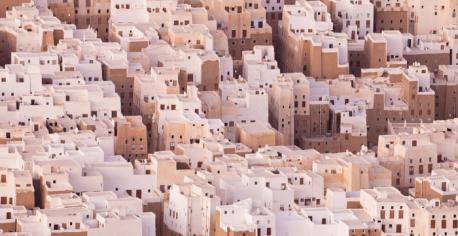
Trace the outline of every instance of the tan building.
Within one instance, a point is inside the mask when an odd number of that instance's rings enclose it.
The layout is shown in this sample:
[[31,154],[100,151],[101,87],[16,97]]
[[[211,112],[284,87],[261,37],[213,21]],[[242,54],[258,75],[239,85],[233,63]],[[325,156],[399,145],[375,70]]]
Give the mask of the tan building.
[[75,24],[78,29],[83,29],[90,28],[94,29],[97,33],[97,37],[104,41],[108,41],[109,29],[110,7],[110,0],[73,0],[71,1],[62,0],[58,1],[53,1],[48,3],[49,8],[58,19],[69,24]]
[[332,97],[329,96],[329,83],[308,78],[300,73],[287,73],[281,75],[275,80],[271,89],[269,89],[269,120],[272,126],[278,130],[280,137],[276,142],[287,144],[294,144],[299,146],[304,149],[315,149],[321,152],[342,152],[348,150],[354,152],[358,152],[363,145],[367,145],[366,116],[366,112],[364,102],[360,100],[353,100],[348,98]]
[[[156,106],[157,96],[163,94],[179,94],[179,87],[178,78],[180,71],[179,69],[159,67],[151,69],[151,75],[145,74],[138,74],[134,76],[133,95],[133,104],[132,111],[134,114],[141,115],[143,123],[144,123],[147,129],[148,136],[149,140],[153,137],[152,132],[152,119],[156,110]],[[148,143],[148,150],[152,151],[152,144],[150,140]]]
[[103,79],[112,81],[115,85],[116,91],[121,99],[122,114],[127,115],[132,114],[133,92],[134,76],[129,73],[129,67],[128,63],[127,58],[122,55],[115,55],[118,53],[114,52],[113,58],[106,58],[101,60],[102,66]]
[[88,28],[89,27],[93,29],[97,32],[97,37],[102,39],[104,41],[108,39],[109,24],[110,12],[110,0],[89,0],[91,1],[74,0],[75,12],[75,25],[80,29]]
[[440,31],[442,27],[448,25],[452,24],[456,24],[458,20],[457,14],[458,8],[458,2],[455,0],[439,0],[435,1],[421,0],[409,0],[408,3],[410,7],[409,22],[409,32],[415,35],[430,34],[435,34]]
[[116,42],[120,44],[122,48],[128,53],[140,52],[149,45],[149,40],[144,34],[144,33],[134,26],[128,25],[120,25],[113,22],[110,27],[109,42]]
[[102,118],[95,120],[94,120],[90,118],[82,118],[77,125],[79,130],[90,130],[96,134],[98,136],[109,136],[114,135],[114,124],[112,123],[112,119]]
[[202,104],[202,111],[208,119],[217,118],[221,117],[221,99],[217,91],[200,91],[199,94],[199,99],[201,100]]
[[406,50],[403,54],[403,56],[407,61],[409,65],[414,65],[415,63],[419,63],[423,65],[426,65],[431,72],[437,72],[439,65],[450,65],[452,57],[452,51],[449,46],[449,44],[443,37],[438,35],[429,34],[427,35],[417,35],[413,41],[414,43],[410,50]]
[[163,227],[164,209],[164,203],[163,205],[164,198],[163,194],[157,189],[156,188],[156,192],[158,196],[157,198],[152,198],[148,199],[143,202],[143,212],[150,212],[154,213],[155,217],[156,235],[163,235],[162,232]]
[[272,28],[267,24],[266,15],[266,10],[263,8],[260,0],[252,1],[248,4],[245,4],[245,1],[241,0],[232,1],[216,0],[203,0],[202,2],[204,7],[208,10],[209,16],[216,20],[218,30],[222,30],[227,36],[229,48],[229,52],[235,61],[234,66],[236,74],[241,74],[240,61],[241,60],[243,51],[252,50],[254,45],[268,45],[272,44]]
[[440,169],[436,169],[432,171],[431,176],[425,177],[420,177],[416,178],[415,184],[415,188],[413,193],[414,197],[419,198],[425,198],[429,200],[438,199],[442,202],[452,201],[456,200],[457,192],[456,186],[458,179],[458,174],[456,170]]
[[284,144],[294,144],[294,114],[295,108],[293,108],[294,104],[294,94],[293,83],[292,79],[288,79],[281,77],[275,80],[269,94],[270,99],[269,100],[269,123],[282,135],[281,139]]
[[[32,183],[32,175],[29,171],[19,170],[9,170],[5,168],[0,168],[0,204],[5,205],[12,205],[23,206],[28,209],[32,209],[35,205],[35,192],[34,187]],[[7,157],[2,161],[6,162],[10,162]]]
[[369,146],[376,144],[378,135],[385,134],[388,132],[388,121],[397,122],[433,122],[435,111],[434,105],[435,99],[434,91],[430,88],[429,81],[429,74],[427,68],[420,66],[413,66],[406,70],[398,69],[373,69],[363,70],[362,77],[366,78],[362,84],[362,87],[356,85],[354,92],[359,91],[358,95],[364,95],[368,88],[373,97],[367,111],[368,137]]
[[393,3],[388,0],[370,0],[373,4],[375,9],[374,20],[374,32],[380,33],[385,30],[397,30],[403,33],[409,33],[409,19],[410,7],[406,1],[398,1]]
[[176,155],[170,151],[160,151],[153,154],[149,154],[148,159],[148,163],[151,167],[151,173],[154,177],[154,181],[153,185],[158,187],[161,192],[166,192],[170,189],[173,184],[180,184],[184,183],[185,176],[191,176],[195,174],[195,170],[191,168],[189,162],[189,158],[185,156],[181,155]]
[[340,188],[346,191],[356,191],[369,188],[391,186],[391,171],[388,169],[380,165],[378,161],[375,157],[375,153],[363,149],[359,154],[353,154],[349,152],[343,153],[324,154],[324,158],[314,160],[313,165],[313,171],[323,176],[325,188]]
[[283,0],[279,1],[262,1],[263,6],[266,10],[266,17],[267,23],[271,26],[272,30],[272,34],[273,44],[276,44],[278,41],[279,32],[278,30],[278,26],[282,19],[283,13],[283,9],[285,5],[290,5],[294,4],[295,0]]
[[373,68],[388,67],[390,68],[397,67],[407,68],[408,61],[403,57],[404,51],[411,47],[403,42],[402,40],[411,42],[413,39],[404,38],[400,31],[384,31],[381,33],[370,33],[362,40],[354,40],[349,42],[349,56],[350,72],[356,76],[361,76],[361,69]]
[[[440,65],[448,65],[452,63],[454,57],[453,46],[450,42],[454,42],[445,35],[436,34],[414,35],[407,33],[402,33],[397,30],[386,30],[379,33],[371,33],[366,36],[364,40],[355,40],[349,41],[349,55],[350,71],[356,76],[360,76],[360,70],[365,68],[396,67],[400,67],[407,68],[407,65],[412,66],[416,66],[419,64],[427,66],[428,70],[436,73]],[[451,36],[454,33],[450,32]]]
[[153,136],[151,139],[153,150],[169,150],[174,151],[179,144],[187,144],[200,143],[202,139],[210,137],[211,133],[210,132],[208,120],[198,115],[201,113],[201,104],[197,94],[197,87],[188,87],[188,93],[183,95],[158,95],[156,101],[156,106],[153,118],[152,127],[152,132]]
[[249,122],[245,123],[241,123],[237,122],[236,125],[236,135],[238,141],[244,144],[254,151],[258,149],[267,145],[271,146],[275,146],[276,144],[277,131],[271,127],[268,123],[263,123],[255,122],[253,123]]
[[364,48],[365,57],[364,58],[365,63],[364,63],[362,68],[374,68],[387,67],[387,44],[385,38],[380,34],[369,34],[366,38]]
[[180,92],[183,93],[187,90],[188,86],[195,86],[201,91],[217,91],[219,87],[220,77],[220,70],[223,68],[220,68],[220,59],[215,52],[202,49],[185,49],[184,51],[185,55],[181,54],[182,59],[187,60],[186,65],[181,68],[179,78]]
[[146,126],[142,122],[142,118],[139,116],[127,116],[115,119],[115,154],[122,155],[125,159],[129,161],[133,161],[136,159],[143,159],[147,157],[148,151],[148,140]]
[[[163,73],[171,74],[177,71],[177,83],[170,81],[166,81],[169,88],[167,93],[179,93],[171,91],[178,86],[180,94],[186,92],[189,86],[196,86],[202,91],[213,91],[218,90],[219,84],[224,78],[231,77],[233,69],[232,60],[229,55],[222,56],[213,49],[213,44],[217,42],[213,39],[205,25],[197,24],[196,25],[174,26],[173,32],[177,33],[176,37],[163,39],[169,41],[167,42],[162,40],[151,44],[146,48],[142,49],[142,55],[148,58],[139,57],[138,63],[148,72],[152,69],[154,77],[167,77]],[[195,33],[194,28],[198,30]],[[175,45],[169,45],[168,42]]]
[[[378,151],[378,156],[382,165],[390,169],[397,174],[393,174],[393,186],[400,187],[403,191],[407,188],[412,188],[421,183],[425,190],[423,197],[428,197],[427,183],[429,178],[432,180],[442,178],[439,176],[435,177],[431,176],[434,170],[438,168],[449,168],[455,160],[455,153],[457,120],[446,120],[444,121],[435,121],[432,123],[413,123],[409,124],[405,123],[389,124],[389,131],[390,135],[384,135],[380,136]],[[438,171],[439,175],[449,175],[449,172],[442,171]],[[441,189],[440,184],[436,184],[436,189]],[[418,179],[416,180],[417,177],[423,177]]]
[[458,90],[457,76],[458,72],[458,66],[448,65],[440,65],[438,73],[432,81],[431,83],[431,87],[435,92],[435,120],[441,120],[450,119],[458,116],[457,106],[458,98],[457,94]]
[[206,25],[200,24],[189,24],[189,23],[185,25],[173,25],[167,28],[167,32],[165,34],[161,35],[164,40],[168,42],[171,46],[176,47],[185,46],[197,49],[213,50],[213,38],[209,30]]
[[367,145],[366,104],[364,100],[356,99],[352,99],[344,97],[335,97],[331,96],[329,101],[330,103],[330,111],[329,116],[327,119],[327,127],[326,134],[320,137],[320,136],[308,138],[303,137],[301,141],[300,146],[304,148],[310,148],[315,147],[318,151],[325,152],[335,152],[350,151],[355,153],[359,151],[361,147]]
[[[332,79],[349,72],[349,67],[347,57],[347,35],[342,33],[333,33],[331,30],[332,23],[329,18],[320,15],[326,15],[326,9],[324,6],[324,13],[322,7],[311,6],[308,1],[300,1],[293,5],[285,5],[283,12],[283,19],[279,29],[280,33],[280,41],[277,47],[280,67],[285,72],[301,72],[307,75],[320,79]],[[307,22],[307,24],[302,24],[299,22]]]
[[41,208],[49,208],[48,197],[61,194],[72,193],[74,189],[73,188],[69,181],[69,176],[67,172],[51,168],[51,172],[41,175],[39,181],[39,188],[37,193],[40,194],[36,200],[37,205]]
[[203,52],[199,54],[199,58],[201,61],[201,70],[202,74],[200,82],[197,86],[200,91],[218,91],[219,85],[220,80],[221,80],[220,76],[222,73],[222,68],[220,68],[220,59],[215,53]]
[[405,192],[410,188],[415,187],[415,178],[420,177],[429,176],[434,168],[438,168],[441,162],[442,162],[441,157],[438,153],[437,145],[429,140],[432,139],[426,134],[400,134],[398,135],[383,135],[379,137],[378,152],[378,158],[381,164],[392,171],[392,181],[394,186]]
[[0,204],[0,221],[1,219],[0,228],[0,233],[6,235],[10,234],[14,236],[18,234],[12,232],[16,232],[20,231],[20,226],[18,225],[17,218],[25,214],[27,214],[27,209],[23,206],[6,205],[2,204],[1,206]]
[[26,207],[27,209],[31,209],[35,207],[35,192],[33,184],[32,175],[27,171],[16,171],[14,174],[15,181],[16,195],[16,205]]

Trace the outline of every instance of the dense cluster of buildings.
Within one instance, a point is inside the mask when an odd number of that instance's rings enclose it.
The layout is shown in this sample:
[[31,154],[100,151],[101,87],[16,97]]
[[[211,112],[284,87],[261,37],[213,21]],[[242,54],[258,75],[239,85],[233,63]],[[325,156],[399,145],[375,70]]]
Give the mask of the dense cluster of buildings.
[[458,0],[0,0],[0,236],[100,236],[121,235],[144,236],[290,236],[309,235],[332,236],[458,236]]

